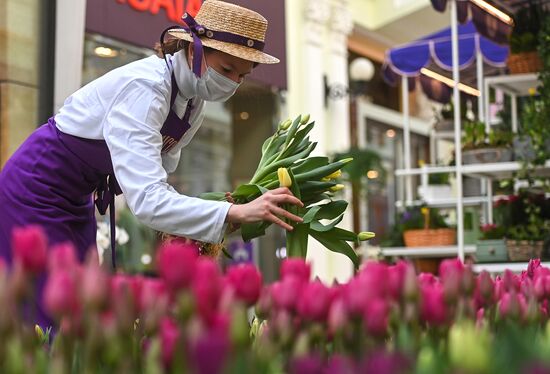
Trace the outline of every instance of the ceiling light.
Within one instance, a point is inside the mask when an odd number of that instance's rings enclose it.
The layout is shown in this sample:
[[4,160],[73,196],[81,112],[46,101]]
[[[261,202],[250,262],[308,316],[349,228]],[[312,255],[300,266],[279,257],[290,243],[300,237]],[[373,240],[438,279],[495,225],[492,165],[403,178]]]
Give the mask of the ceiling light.
[[377,172],[379,171],[373,170],[369,170],[367,173],[367,178],[371,179],[375,179],[378,178],[379,173]]
[[390,138],[394,138],[396,134],[395,130],[391,129],[390,129],[386,131],[386,136]]
[[[422,68],[421,73],[429,77],[437,80],[449,86],[450,87],[454,87],[455,84],[453,80],[435,72],[426,68]],[[479,97],[481,95],[480,91],[470,86],[468,86],[462,83],[458,83],[458,88],[462,91],[468,94]]]
[[99,46],[94,49],[94,53],[98,56],[100,57],[111,58],[118,56],[118,51],[114,49],[106,47],[100,46]]

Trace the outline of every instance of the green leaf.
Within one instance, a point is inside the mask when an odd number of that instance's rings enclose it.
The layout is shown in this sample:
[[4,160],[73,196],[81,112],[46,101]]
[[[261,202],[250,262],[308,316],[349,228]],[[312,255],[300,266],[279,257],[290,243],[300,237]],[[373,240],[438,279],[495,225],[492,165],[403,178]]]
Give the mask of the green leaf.
[[222,251],[225,256],[230,259],[234,259],[233,258],[231,255],[224,246],[223,248],[222,246]]
[[334,252],[340,253],[345,255],[353,262],[355,270],[357,270],[360,264],[358,255],[350,245],[345,241],[337,238],[331,235],[331,231],[324,232],[320,232],[310,229],[309,232],[311,236],[328,249]]
[[226,200],[225,193],[226,192],[206,192],[208,193],[203,193],[199,195],[200,198],[205,200],[224,201]]
[[314,123],[311,123],[299,131],[295,134],[294,138],[287,148],[287,149],[283,151],[282,158],[293,154],[300,148],[308,145],[309,141],[309,138],[304,142],[306,135],[310,132],[314,125]]
[[333,229],[336,225],[342,221],[343,217],[343,214],[336,219],[326,225],[323,224],[318,221],[313,221],[310,226],[312,230],[314,230],[318,232],[325,232]]
[[259,185],[255,184],[245,184],[238,186],[232,194],[233,199],[244,199],[250,201],[268,191],[267,189]]
[[338,170],[342,169],[345,165],[349,163],[349,161],[344,160],[342,161],[337,161],[324,166],[309,170],[296,175],[296,179],[300,182],[300,181],[318,180],[329,175]]
[[317,219],[333,219],[339,216],[344,213],[348,205],[347,201],[341,200],[335,200],[321,206],[322,208],[316,216]]
[[257,222],[249,224],[241,224],[241,235],[244,241],[249,241],[254,238],[265,235],[265,231],[267,227],[272,223],[269,222]]
[[332,236],[341,240],[352,242],[358,242],[357,235],[356,233],[351,231],[336,227],[330,231],[330,232]]
[[288,257],[301,257],[305,258],[307,253],[307,249],[309,229],[309,224],[297,224],[292,231],[286,231],[286,245],[288,253]]
[[336,185],[338,183],[332,182],[310,181],[306,181],[308,182],[299,182],[300,186],[300,190],[305,193],[308,192],[320,192],[325,191],[332,187]]
[[308,209],[306,214],[304,214],[303,219],[303,223],[308,223],[312,222],[316,215],[319,210],[321,209],[322,205],[315,205]]
[[299,175],[299,174],[307,172],[314,169],[328,165],[329,161],[328,157],[310,157],[305,160],[299,163],[292,167],[292,169],[295,175]]

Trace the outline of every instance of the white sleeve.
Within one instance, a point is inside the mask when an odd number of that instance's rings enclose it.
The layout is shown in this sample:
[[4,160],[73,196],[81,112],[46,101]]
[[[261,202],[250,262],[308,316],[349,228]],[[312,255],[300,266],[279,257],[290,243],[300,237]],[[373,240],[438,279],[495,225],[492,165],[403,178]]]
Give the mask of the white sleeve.
[[153,87],[153,82],[141,80],[134,80],[123,89],[114,101],[103,122],[103,135],[110,151],[115,175],[131,210],[141,222],[157,230],[206,242],[217,243],[222,241],[225,227],[224,222],[231,203],[208,201],[179,194],[167,184],[167,173],[163,167],[161,154],[162,140],[160,130],[167,111],[166,99],[163,94]]
[[178,165],[180,159],[181,153],[181,148],[177,149],[175,146],[174,149],[170,150],[170,151],[163,154],[162,155],[162,164],[167,173],[169,174],[173,173],[176,169]]

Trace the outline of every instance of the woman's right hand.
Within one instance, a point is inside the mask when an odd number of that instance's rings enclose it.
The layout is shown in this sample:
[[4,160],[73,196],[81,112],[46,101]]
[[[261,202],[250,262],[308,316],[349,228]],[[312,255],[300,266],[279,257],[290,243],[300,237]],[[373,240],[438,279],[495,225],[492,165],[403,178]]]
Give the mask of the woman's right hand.
[[292,204],[303,208],[303,203],[291,193],[289,189],[285,187],[281,187],[267,192],[256,199],[248,203],[239,205],[233,204],[230,208],[226,217],[226,221],[230,223],[252,223],[260,221],[268,221],[278,225],[287,230],[291,231],[294,227],[287,223],[281,218],[286,218],[295,222],[300,223],[303,221],[301,217],[295,215],[280,207],[285,204]]

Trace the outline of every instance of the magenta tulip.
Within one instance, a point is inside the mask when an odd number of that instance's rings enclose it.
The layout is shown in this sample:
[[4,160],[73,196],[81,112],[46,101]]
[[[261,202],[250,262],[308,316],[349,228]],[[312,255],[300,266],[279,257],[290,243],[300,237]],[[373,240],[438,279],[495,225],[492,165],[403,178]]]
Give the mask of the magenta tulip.
[[194,245],[188,244],[184,244],[177,242],[172,242],[165,245],[160,248],[157,257],[157,266],[161,277],[165,282],[166,286],[174,293],[182,289],[189,287],[195,273],[198,254],[198,248]]
[[45,270],[47,261],[47,238],[45,233],[41,227],[36,225],[31,225],[24,227],[14,229],[12,235],[12,241],[14,257],[15,261],[20,262],[24,270],[36,274]]
[[299,314],[306,320],[311,321],[324,322],[326,321],[332,298],[330,289],[319,281],[314,281],[314,282],[304,285],[302,292],[297,305]]
[[68,270],[73,269],[78,266],[78,262],[75,248],[73,244],[69,242],[65,242],[65,243],[54,245],[50,250],[48,254],[48,269],[50,273],[59,270]]
[[404,289],[404,284],[405,278],[408,268],[412,266],[411,264],[404,261],[400,261],[395,265],[387,267],[388,277],[388,281],[387,279],[389,293],[392,298],[396,301],[400,299]]
[[421,288],[421,317],[423,321],[430,325],[444,325],[447,320],[447,315],[443,287],[440,283],[436,283],[431,285],[423,285]]
[[346,309],[344,302],[342,298],[336,298],[331,304],[328,317],[328,321],[329,333],[333,335],[343,330],[348,320]]
[[382,299],[374,299],[369,302],[363,316],[365,327],[368,333],[375,336],[384,336],[387,332],[389,316],[389,307],[386,301]]
[[484,307],[488,307],[492,305],[495,300],[495,296],[494,292],[495,288],[494,282],[490,275],[487,271],[482,271],[476,279],[476,287],[474,293],[474,298],[477,308]]
[[273,300],[276,307],[282,309],[289,311],[295,311],[297,304],[297,302],[301,296],[301,292],[304,282],[296,277],[292,276],[286,276],[285,278],[278,282],[273,283],[270,289]]
[[193,279],[192,288],[199,314],[207,324],[213,318],[216,312],[223,287],[221,274],[218,265],[210,259],[206,258],[199,258],[195,266],[195,275]]
[[162,319],[160,326],[161,344],[162,350],[162,359],[165,367],[169,367],[172,362],[181,334],[177,324],[173,320],[168,317]]
[[59,270],[48,277],[43,296],[46,309],[51,315],[58,318],[74,313],[78,310],[77,297],[77,291],[74,276],[67,271]]
[[107,274],[101,269],[99,265],[90,264],[82,269],[80,290],[82,299],[85,305],[94,308],[98,308],[104,305],[107,300],[109,289],[108,290],[109,282]]
[[305,282],[309,282],[311,274],[311,268],[310,264],[303,259],[299,258],[288,258],[283,261],[281,265],[280,271],[281,279],[285,279],[285,278],[290,276],[295,277],[299,280]]
[[230,268],[227,273],[227,280],[234,290],[236,297],[248,306],[254,305],[258,300],[262,286],[262,276],[255,266],[247,264],[235,266]]
[[223,373],[225,362],[229,352],[229,341],[227,335],[216,329],[210,329],[199,336],[196,340],[192,342],[189,348],[189,360],[193,369],[192,372],[198,374],[214,374]]
[[167,299],[167,292],[166,287],[163,280],[159,279],[151,278],[145,278],[142,285],[139,302],[139,308],[140,312],[148,311],[148,310],[153,309],[158,305],[159,301],[164,300],[165,303]]

